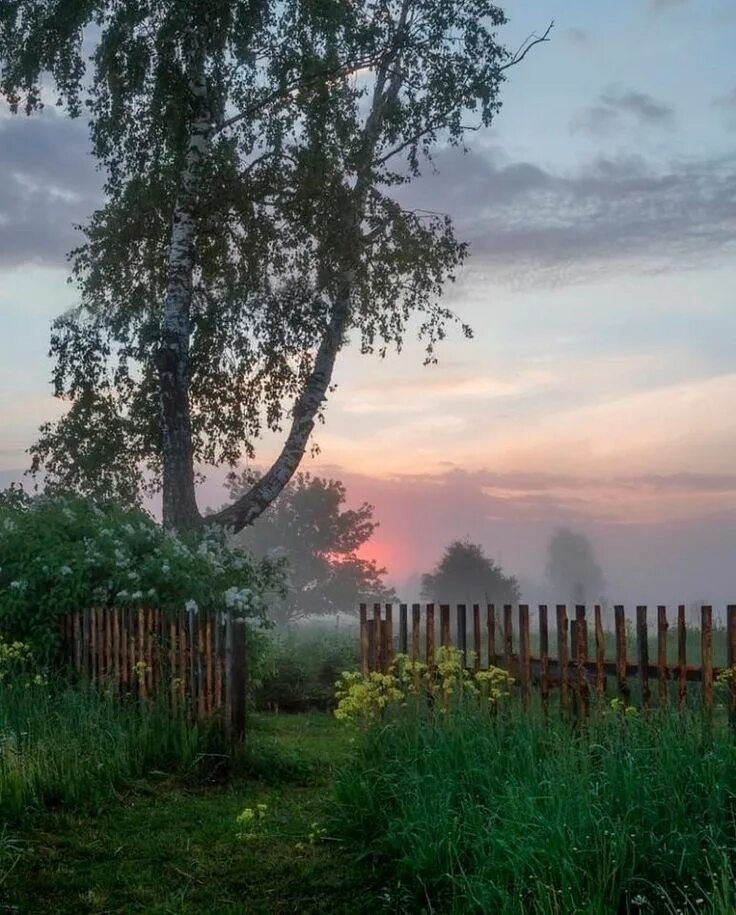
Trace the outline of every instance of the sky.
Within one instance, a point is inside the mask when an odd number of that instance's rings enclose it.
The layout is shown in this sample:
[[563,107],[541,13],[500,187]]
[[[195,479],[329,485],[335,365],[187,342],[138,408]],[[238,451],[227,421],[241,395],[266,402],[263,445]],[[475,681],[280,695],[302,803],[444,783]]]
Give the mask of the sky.
[[[503,5],[511,21],[502,34],[510,48],[555,19],[551,41],[534,49],[508,76],[501,111],[491,129],[470,135],[470,153],[441,152],[432,171],[404,192],[405,203],[451,214],[472,255],[445,301],[475,331],[472,341],[453,331],[439,349],[439,364],[424,367],[422,346],[410,339],[399,356],[363,357],[352,346],[342,354],[324,425],[317,429],[318,456],[305,461],[304,469],[345,479],[352,502],[371,501],[381,525],[369,549],[407,596],[452,539],[471,537],[521,579],[532,598],[544,595],[544,557],[550,534],[561,523],[586,532],[594,543],[612,601],[736,601],[732,557],[736,549],[736,308],[736,67],[732,62],[736,17],[733,0],[623,0],[593,3],[576,0],[513,0]],[[0,388],[0,481],[18,477],[39,424],[60,414],[49,389],[48,332],[51,319],[75,302],[75,289],[66,283],[65,253],[79,240],[73,225],[84,221],[99,199],[100,178],[88,153],[86,127],[48,109],[42,117],[12,117],[0,111]],[[201,493],[202,504],[221,500],[217,473]],[[279,442],[266,437],[255,463],[268,462]]]

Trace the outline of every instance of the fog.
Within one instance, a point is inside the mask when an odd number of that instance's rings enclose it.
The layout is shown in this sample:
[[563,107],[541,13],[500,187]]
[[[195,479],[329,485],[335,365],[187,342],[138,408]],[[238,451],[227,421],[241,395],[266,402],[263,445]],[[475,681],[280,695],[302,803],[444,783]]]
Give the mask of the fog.
[[[489,495],[482,476],[454,471],[434,477],[371,477],[337,468],[312,466],[311,472],[340,478],[346,484],[349,507],[370,501],[380,526],[365,552],[387,568],[387,579],[403,601],[419,601],[419,576],[432,569],[451,540],[467,538],[481,545],[489,556],[520,581],[523,600],[532,604],[570,601],[569,595],[557,594],[545,574],[550,539],[560,525],[588,536],[605,579],[602,597],[608,605],[624,604],[630,614],[638,603],[650,606],[701,603],[713,604],[717,619],[725,613],[726,604],[736,603],[736,511],[731,509],[664,521],[633,522],[587,517],[579,505],[576,512],[547,496],[518,493],[516,497]],[[200,506],[220,506],[227,498],[223,487],[224,471],[211,472],[200,492]],[[1,471],[0,487],[22,478],[22,471]]]

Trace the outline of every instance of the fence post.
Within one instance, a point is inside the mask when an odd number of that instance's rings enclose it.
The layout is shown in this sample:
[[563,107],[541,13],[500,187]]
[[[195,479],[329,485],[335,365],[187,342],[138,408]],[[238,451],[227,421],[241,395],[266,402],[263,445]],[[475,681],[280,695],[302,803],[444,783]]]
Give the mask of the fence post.
[[701,652],[702,674],[702,699],[704,709],[710,714],[713,703],[713,669],[712,646],[712,606],[704,605],[701,609]]
[[625,611],[623,605],[616,605],[614,609],[615,615],[616,659],[617,677],[619,694],[624,703],[628,705],[630,694],[627,679],[628,671]]
[[648,637],[647,614],[647,607],[640,604],[637,608],[637,650],[638,673],[641,691],[642,705],[644,711],[648,711],[650,703],[649,672]]
[[406,655],[408,654],[408,609],[407,604],[401,603],[399,606],[399,653]]
[[519,604],[519,663],[522,701],[525,707],[528,707],[531,697],[531,675],[530,652],[529,615],[529,607],[525,604]]
[[497,658],[495,644],[495,605],[491,603],[487,604],[487,626],[488,642],[487,646],[488,660],[488,668],[497,666]]
[[507,672],[510,676],[514,676],[513,663],[513,636],[512,605],[506,604],[503,608],[504,615],[503,620],[504,661],[505,667]]
[[476,672],[480,670],[481,662],[481,629],[480,608],[480,604],[473,604],[473,627],[474,663],[474,668]]
[[367,617],[367,607],[364,602],[359,605],[360,633],[360,666],[362,675],[367,676],[369,669],[369,647]]
[[568,636],[567,613],[565,605],[556,605],[557,625],[558,659],[560,698],[560,704],[561,710],[566,711],[568,707]]
[[731,725],[736,727],[736,670],[733,669],[736,662],[736,605],[730,604],[727,608],[727,664],[730,670],[730,679],[729,683],[730,689],[730,695],[729,708]]
[[442,648],[446,648],[451,646],[450,624],[450,606],[446,604],[440,604],[440,643]]
[[435,612],[433,603],[427,603],[426,608],[425,633],[426,645],[426,661],[429,673],[430,679],[433,677],[433,672],[435,661]]
[[595,626],[596,668],[596,692],[600,700],[605,694],[606,683],[605,666],[605,646],[601,605],[597,604],[594,608]]
[[667,676],[668,672],[667,667],[667,633],[668,625],[666,612],[666,608],[663,604],[658,607],[658,695],[660,707],[664,708],[667,702],[668,691]]
[[462,653],[462,664],[464,668],[467,667],[467,635],[466,631],[467,625],[467,616],[465,603],[456,605],[457,619],[457,644],[459,649]]
[[678,612],[678,706],[680,711],[684,710],[687,697],[687,661],[686,640],[687,638],[685,616],[685,605],[678,605]]
[[416,661],[420,660],[420,636],[421,614],[421,605],[415,602],[412,606],[412,659]]
[[574,657],[577,668],[577,690],[579,705],[578,713],[583,719],[587,719],[589,700],[587,673],[585,665],[587,661],[588,649],[586,610],[585,605],[576,605],[575,627],[576,631],[576,645]]
[[382,668],[383,661],[381,652],[382,644],[381,607],[381,603],[374,603],[373,612],[374,614],[372,627],[373,635],[373,670],[380,672]]
[[228,614],[226,634],[226,682],[227,704],[227,722],[230,738],[233,743],[237,743],[243,740],[245,733],[246,701],[246,627],[245,620],[240,618],[234,619]]
[[548,622],[548,612],[547,605],[539,605],[540,654],[540,688],[543,711],[546,719],[548,712],[549,682],[548,677],[549,645]]
[[390,667],[393,662],[393,611],[392,604],[386,602],[385,607],[384,645],[382,645],[383,665],[384,672],[388,672]]

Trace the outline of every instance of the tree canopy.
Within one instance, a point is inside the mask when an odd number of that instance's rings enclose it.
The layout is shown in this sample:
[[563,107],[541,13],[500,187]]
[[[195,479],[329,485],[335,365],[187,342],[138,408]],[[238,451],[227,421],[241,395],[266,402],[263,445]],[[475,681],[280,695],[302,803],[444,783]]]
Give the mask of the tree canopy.
[[553,589],[553,596],[557,599],[579,604],[602,599],[602,594],[605,582],[601,568],[596,559],[593,546],[589,538],[583,533],[560,527],[553,535],[549,543],[546,573]]
[[[297,473],[271,505],[253,524],[236,536],[236,543],[261,558],[284,557],[288,577],[288,590],[280,599],[272,601],[269,613],[276,622],[287,622],[304,616],[349,613],[362,601],[387,601],[393,598],[393,590],[387,587],[383,579],[386,571],[373,560],[361,558],[357,553],[370,540],[378,524],[373,518],[373,507],[366,502],[354,509],[345,508],[347,493],[342,481]],[[232,478],[230,484],[232,498],[237,499],[243,490],[252,487],[253,479],[246,473]]]
[[517,579],[504,573],[502,568],[486,555],[482,547],[467,540],[463,541],[457,540],[447,546],[442,557],[432,571],[423,575],[421,581],[421,595],[423,599],[443,603],[496,603],[500,604],[517,603],[521,596]]
[[80,293],[79,306],[55,322],[52,338],[55,391],[70,404],[61,421],[45,426],[33,451],[33,464],[57,487],[136,502],[146,486],[163,489],[164,523],[179,528],[200,523],[194,488],[196,464],[234,463],[244,452],[252,457],[262,429],[284,430],[284,444],[272,466],[217,519],[239,530],[263,512],[296,472],[328,394],[336,358],[351,334],[366,354],[400,346],[412,320],[426,341],[428,360],[454,317],[439,298],[467,253],[446,216],[400,207],[392,189],[418,176],[421,164],[440,144],[463,144],[468,130],[489,125],[500,106],[499,92],[506,73],[541,38],[531,38],[514,56],[496,38],[505,14],[489,0],[320,0],[16,0],[0,10],[0,88],[14,112],[39,110],[48,78],[71,116],[89,116],[92,146],[106,177],[105,203],[91,218],[71,262]]

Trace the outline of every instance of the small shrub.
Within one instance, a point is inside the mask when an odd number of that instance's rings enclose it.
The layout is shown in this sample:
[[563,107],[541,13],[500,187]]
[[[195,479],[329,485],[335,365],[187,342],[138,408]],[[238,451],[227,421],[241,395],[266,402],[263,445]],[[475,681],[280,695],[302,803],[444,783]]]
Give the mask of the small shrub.
[[358,672],[343,672],[336,684],[337,707],[334,714],[341,720],[359,722],[365,725],[376,721],[393,708],[406,705],[410,698],[415,699],[414,707],[428,706],[439,700],[441,708],[446,711],[470,700],[487,708],[495,708],[499,702],[509,697],[513,680],[506,671],[495,667],[477,671],[470,671],[463,662],[463,653],[454,647],[444,646],[437,651],[434,669],[403,654],[397,654],[387,672],[370,671],[366,676]]
[[117,606],[122,607],[155,606],[165,612],[192,609],[207,611],[229,611],[264,623],[267,595],[281,586],[281,566],[267,561],[255,562],[248,554],[229,545],[223,529],[207,528],[178,536],[164,530],[146,513],[109,504],[100,506],[85,498],[64,496],[30,499],[0,499],[0,631],[6,639],[28,643],[38,658],[51,658],[57,647],[61,629],[56,623],[59,614],[91,607]]
[[255,696],[258,707],[288,711],[302,711],[310,709],[326,710],[334,704],[335,682],[342,671],[358,663],[358,634],[352,627],[341,630],[323,623],[316,623],[275,630],[267,635],[267,643],[259,668],[256,672]]

